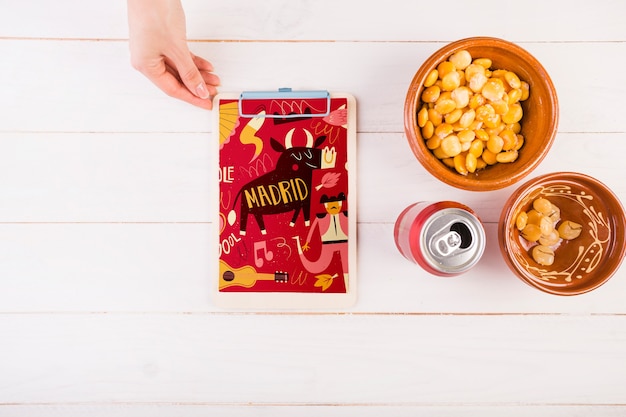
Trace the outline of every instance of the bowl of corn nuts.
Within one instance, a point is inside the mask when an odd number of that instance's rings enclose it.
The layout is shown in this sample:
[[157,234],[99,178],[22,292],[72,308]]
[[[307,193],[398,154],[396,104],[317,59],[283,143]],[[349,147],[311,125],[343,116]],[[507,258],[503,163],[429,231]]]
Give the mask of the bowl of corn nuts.
[[559,295],[578,295],[594,290],[606,282],[619,268],[626,252],[626,218],[622,204],[614,193],[604,184],[588,175],[572,172],[558,172],[540,176],[521,185],[508,199],[501,214],[498,227],[498,236],[500,249],[507,265],[520,279],[531,286],[548,293]]
[[419,162],[438,179],[454,187],[474,191],[486,191],[499,189],[512,185],[527,175],[543,160],[550,148],[556,134],[559,116],[559,106],[555,88],[548,73],[536,58],[516,44],[502,39],[486,37],[475,37],[455,41],[441,48],[428,58],[417,71],[408,89],[404,110],[405,133],[411,148]]

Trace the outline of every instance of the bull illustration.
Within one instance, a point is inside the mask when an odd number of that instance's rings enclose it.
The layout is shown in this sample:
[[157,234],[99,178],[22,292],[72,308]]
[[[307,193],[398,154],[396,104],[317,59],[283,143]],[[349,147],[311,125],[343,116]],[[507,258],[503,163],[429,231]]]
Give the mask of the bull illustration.
[[294,147],[291,142],[295,128],[286,133],[284,146],[274,138],[270,138],[270,145],[276,151],[281,153],[273,170],[247,183],[239,190],[233,202],[233,209],[229,214],[228,219],[230,224],[235,223],[236,215],[234,209],[237,199],[241,198],[240,207],[240,235],[245,235],[246,231],[248,215],[252,213],[258,224],[262,234],[266,234],[263,216],[293,211],[290,226],[294,226],[300,212],[302,210],[306,227],[310,225],[310,208],[312,173],[314,169],[320,169],[322,162],[322,150],[318,149],[326,139],[326,136],[320,136],[314,140],[313,135],[308,130],[304,129],[307,140],[306,146]]

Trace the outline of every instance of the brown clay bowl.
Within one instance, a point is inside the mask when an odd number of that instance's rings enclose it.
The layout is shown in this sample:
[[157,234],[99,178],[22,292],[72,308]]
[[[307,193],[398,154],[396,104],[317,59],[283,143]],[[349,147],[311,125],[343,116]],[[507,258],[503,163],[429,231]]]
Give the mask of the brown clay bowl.
[[[420,163],[433,175],[440,180],[454,187],[474,191],[486,191],[499,189],[512,185],[530,173],[544,159],[552,144],[556,134],[559,116],[559,109],[556,91],[549,75],[537,59],[516,44],[498,38],[482,37],[473,37],[452,42],[437,51],[426,60],[416,73],[409,87],[404,108],[404,123],[406,136],[413,152]],[[422,107],[421,99],[425,80],[430,71],[446,60],[454,53],[461,50],[467,50],[474,58],[488,58],[492,60],[492,69],[503,69],[515,72],[522,81],[526,81],[530,87],[530,97],[522,102],[523,116],[521,122],[521,134],[526,138],[517,160],[511,163],[499,163],[465,176],[448,167],[428,149],[417,122],[417,113]]]
[[[571,172],[559,172],[544,175],[531,180],[520,186],[509,198],[501,214],[498,229],[498,236],[501,252],[508,266],[520,279],[533,287],[548,293],[559,295],[577,295],[593,290],[605,283],[618,269],[624,257],[626,249],[626,218],[623,207],[616,195],[601,182],[587,175]],[[570,220],[583,226],[581,235],[572,240],[561,240],[555,247],[555,262],[549,266],[543,266],[534,261],[530,253],[531,244],[522,237],[516,226],[516,220],[519,213],[530,209],[533,201],[542,196],[561,209],[561,220]]]

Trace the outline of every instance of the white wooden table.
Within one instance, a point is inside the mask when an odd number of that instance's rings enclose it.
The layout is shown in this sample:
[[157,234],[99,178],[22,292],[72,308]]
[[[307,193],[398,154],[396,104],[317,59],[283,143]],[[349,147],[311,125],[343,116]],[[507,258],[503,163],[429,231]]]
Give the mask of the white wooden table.
[[[351,309],[334,311],[225,311],[212,305],[209,295],[216,261],[208,255],[213,225],[208,192],[217,169],[209,164],[214,139],[210,113],[168,98],[129,66],[125,1],[39,0],[0,0],[0,417],[9,416],[416,416],[544,416],[626,416],[626,270],[624,265],[608,283],[590,294],[569,298],[546,295],[522,283],[507,270],[496,243],[496,226],[502,205],[514,187],[478,194],[450,188],[429,175],[411,154],[403,132],[403,105],[408,84],[420,64],[434,51],[454,39],[483,35],[513,40],[536,56],[550,73],[560,96],[561,117],[558,134],[550,154],[528,178],[553,171],[578,171],[601,179],[625,202],[624,159],[626,152],[626,32],[624,3],[606,0],[575,3],[534,1],[428,2],[393,0],[377,4],[355,0],[281,1],[185,1],[191,50],[211,60],[222,80],[221,91],[264,90],[282,87],[347,91],[358,100],[358,216],[359,250],[358,303]],[[488,240],[486,254],[469,274],[450,279],[433,278],[400,256],[393,242],[393,224],[399,212],[414,201],[453,199],[474,208],[485,223]]]

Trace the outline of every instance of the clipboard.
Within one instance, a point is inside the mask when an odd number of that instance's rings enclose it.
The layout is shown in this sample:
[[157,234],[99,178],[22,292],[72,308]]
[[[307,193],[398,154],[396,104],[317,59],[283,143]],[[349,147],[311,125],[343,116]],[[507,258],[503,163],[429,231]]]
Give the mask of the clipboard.
[[212,187],[212,205],[215,209],[216,234],[212,238],[217,265],[212,273],[212,292],[216,305],[227,308],[312,309],[342,308],[352,305],[356,299],[357,260],[356,135],[356,101],[352,95],[325,91],[295,91],[285,88],[274,91],[256,91],[237,94],[221,93],[214,98],[214,132],[216,139],[212,154],[220,171]]

